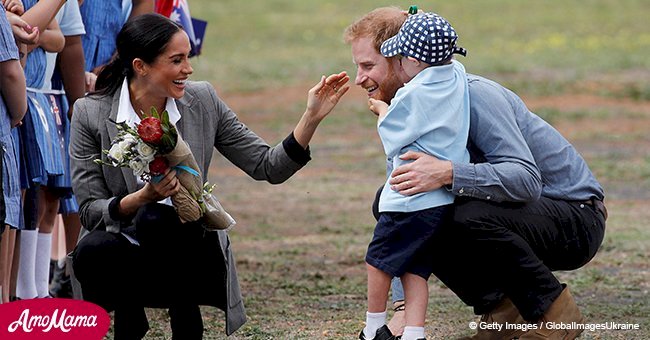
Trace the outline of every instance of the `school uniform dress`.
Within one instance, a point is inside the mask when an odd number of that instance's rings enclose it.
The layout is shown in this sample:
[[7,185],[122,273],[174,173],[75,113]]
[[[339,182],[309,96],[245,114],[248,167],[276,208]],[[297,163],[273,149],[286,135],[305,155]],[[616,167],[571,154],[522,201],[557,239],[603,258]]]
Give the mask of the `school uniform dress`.
[[[28,109],[20,129],[21,149],[21,169],[23,173],[21,187],[26,188],[41,185],[47,185],[51,177],[62,176],[65,170],[63,152],[56,123],[54,111],[62,109],[54,102],[52,97],[46,95],[42,90],[45,83],[46,57],[45,50],[39,47],[28,54],[25,69],[25,74],[27,86]],[[24,0],[25,11],[37,4],[36,0]]]
[[[68,116],[69,104],[64,90],[60,72],[56,66],[57,53],[46,52],[46,64],[45,79],[42,90],[45,95],[50,99],[50,111],[54,116],[54,120],[62,156],[64,172],[61,176],[54,176],[49,178],[48,182],[48,186],[57,190],[61,197],[59,212],[63,214],[77,213],[78,209],[78,205],[72,191],[71,178],[69,169],[70,167],[69,153],[70,123]],[[55,17],[64,36],[83,36],[85,33],[84,25],[81,16],[78,3],[73,1],[69,1],[64,4]]]
[[[3,208],[4,212],[4,224],[14,228],[20,228],[21,224],[21,201],[19,175],[15,145],[12,133],[11,120],[4,100],[0,98],[0,147],[2,150],[2,164],[1,171]],[[4,62],[10,60],[18,60],[19,57],[17,48],[10,25],[7,21],[4,8],[0,10],[0,62]]]
[[83,2],[80,7],[81,15],[86,26],[86,34],[82,36],[82,43],[85,59],[85,71],[91,71],[98,66],[107,64],[110,60],[116,49],[116,37],[122,27],[124,22],[122,17],[123,13],[122,4],[122,0],[88,0]]

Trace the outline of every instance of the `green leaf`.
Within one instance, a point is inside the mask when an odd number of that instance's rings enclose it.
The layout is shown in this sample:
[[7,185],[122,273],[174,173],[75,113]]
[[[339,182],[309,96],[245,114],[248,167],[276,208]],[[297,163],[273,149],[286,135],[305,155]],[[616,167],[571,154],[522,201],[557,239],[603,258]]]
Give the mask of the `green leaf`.
[[171,152],[175,146],[175,143],[169,135],[165,134],[161,137],[161,146],[162,144],[161,152],[165,154]]
[[153,105],[151,108],[151,117],[153,117],[159,119],[160,119],[160,115],[158,114],[157,110]]
[[161,122],[163,126],[168,126],[170,125],[169,114],[167,110],[163,110],[162,115],[162,117]]

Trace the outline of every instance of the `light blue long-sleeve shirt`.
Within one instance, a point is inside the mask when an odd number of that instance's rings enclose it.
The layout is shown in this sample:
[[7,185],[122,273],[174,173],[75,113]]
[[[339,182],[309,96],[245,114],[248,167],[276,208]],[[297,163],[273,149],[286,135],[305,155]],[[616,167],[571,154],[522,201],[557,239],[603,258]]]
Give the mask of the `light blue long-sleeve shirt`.
[[495,201],[528,202],[537,200],[541,196],[559,200],[578,201],[588,200],[594,197],[602,200],[605,196],[603,190],[584,160],[574,147],[554,128],[529,110],[517,95],[493,81],[474,75],[468,74],[468,84],[470,96],[470,134],[468,146],[471,157],[471,162],[453,162],[453,179],[452,192],[456,195]]
[[[389,107],[386,115],[378,120],[378,130],[387,158],[387,176],[397,167],[408,162],[399,159],[399,155],[409,151],[423,152],[453,162],[465,163],[469,161],[469,154],[466,148],[469,128],[469,95],[465,69],[461,63],[454,61],[450,64],[425,68],[403,87],[398,90]],[[406,212],[416,211],[453,203],[454,195],[446,190],[442,189],[409,196],[403,195],[391,189],[387,181],[382,192],[379,205],[379,211]]]

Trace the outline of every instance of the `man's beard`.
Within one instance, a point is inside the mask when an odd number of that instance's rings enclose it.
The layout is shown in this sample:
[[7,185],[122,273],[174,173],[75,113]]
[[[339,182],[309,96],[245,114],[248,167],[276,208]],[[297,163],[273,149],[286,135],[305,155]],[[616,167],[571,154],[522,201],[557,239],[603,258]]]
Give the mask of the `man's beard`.
[[398,89],[404,85],[398,78],[394,69],[391,64],[388,68],[388,72],[385,79],[379,87],[379,92],[378,99],[390,104]]

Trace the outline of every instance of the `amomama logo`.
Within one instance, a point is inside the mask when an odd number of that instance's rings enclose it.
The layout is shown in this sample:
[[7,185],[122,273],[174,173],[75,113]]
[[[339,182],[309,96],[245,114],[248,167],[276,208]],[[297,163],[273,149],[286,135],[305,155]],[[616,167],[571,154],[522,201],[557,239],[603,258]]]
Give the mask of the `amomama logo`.
[[6,340],[15,339],[28,340],[32,339],[101,340],[107,332],[110,324],[110,319],[105,310],[98,306],[88,302],[78,300],[53,298],[51,299],[35,299],[18,301],[6,304],[0,304],[0,339]]

